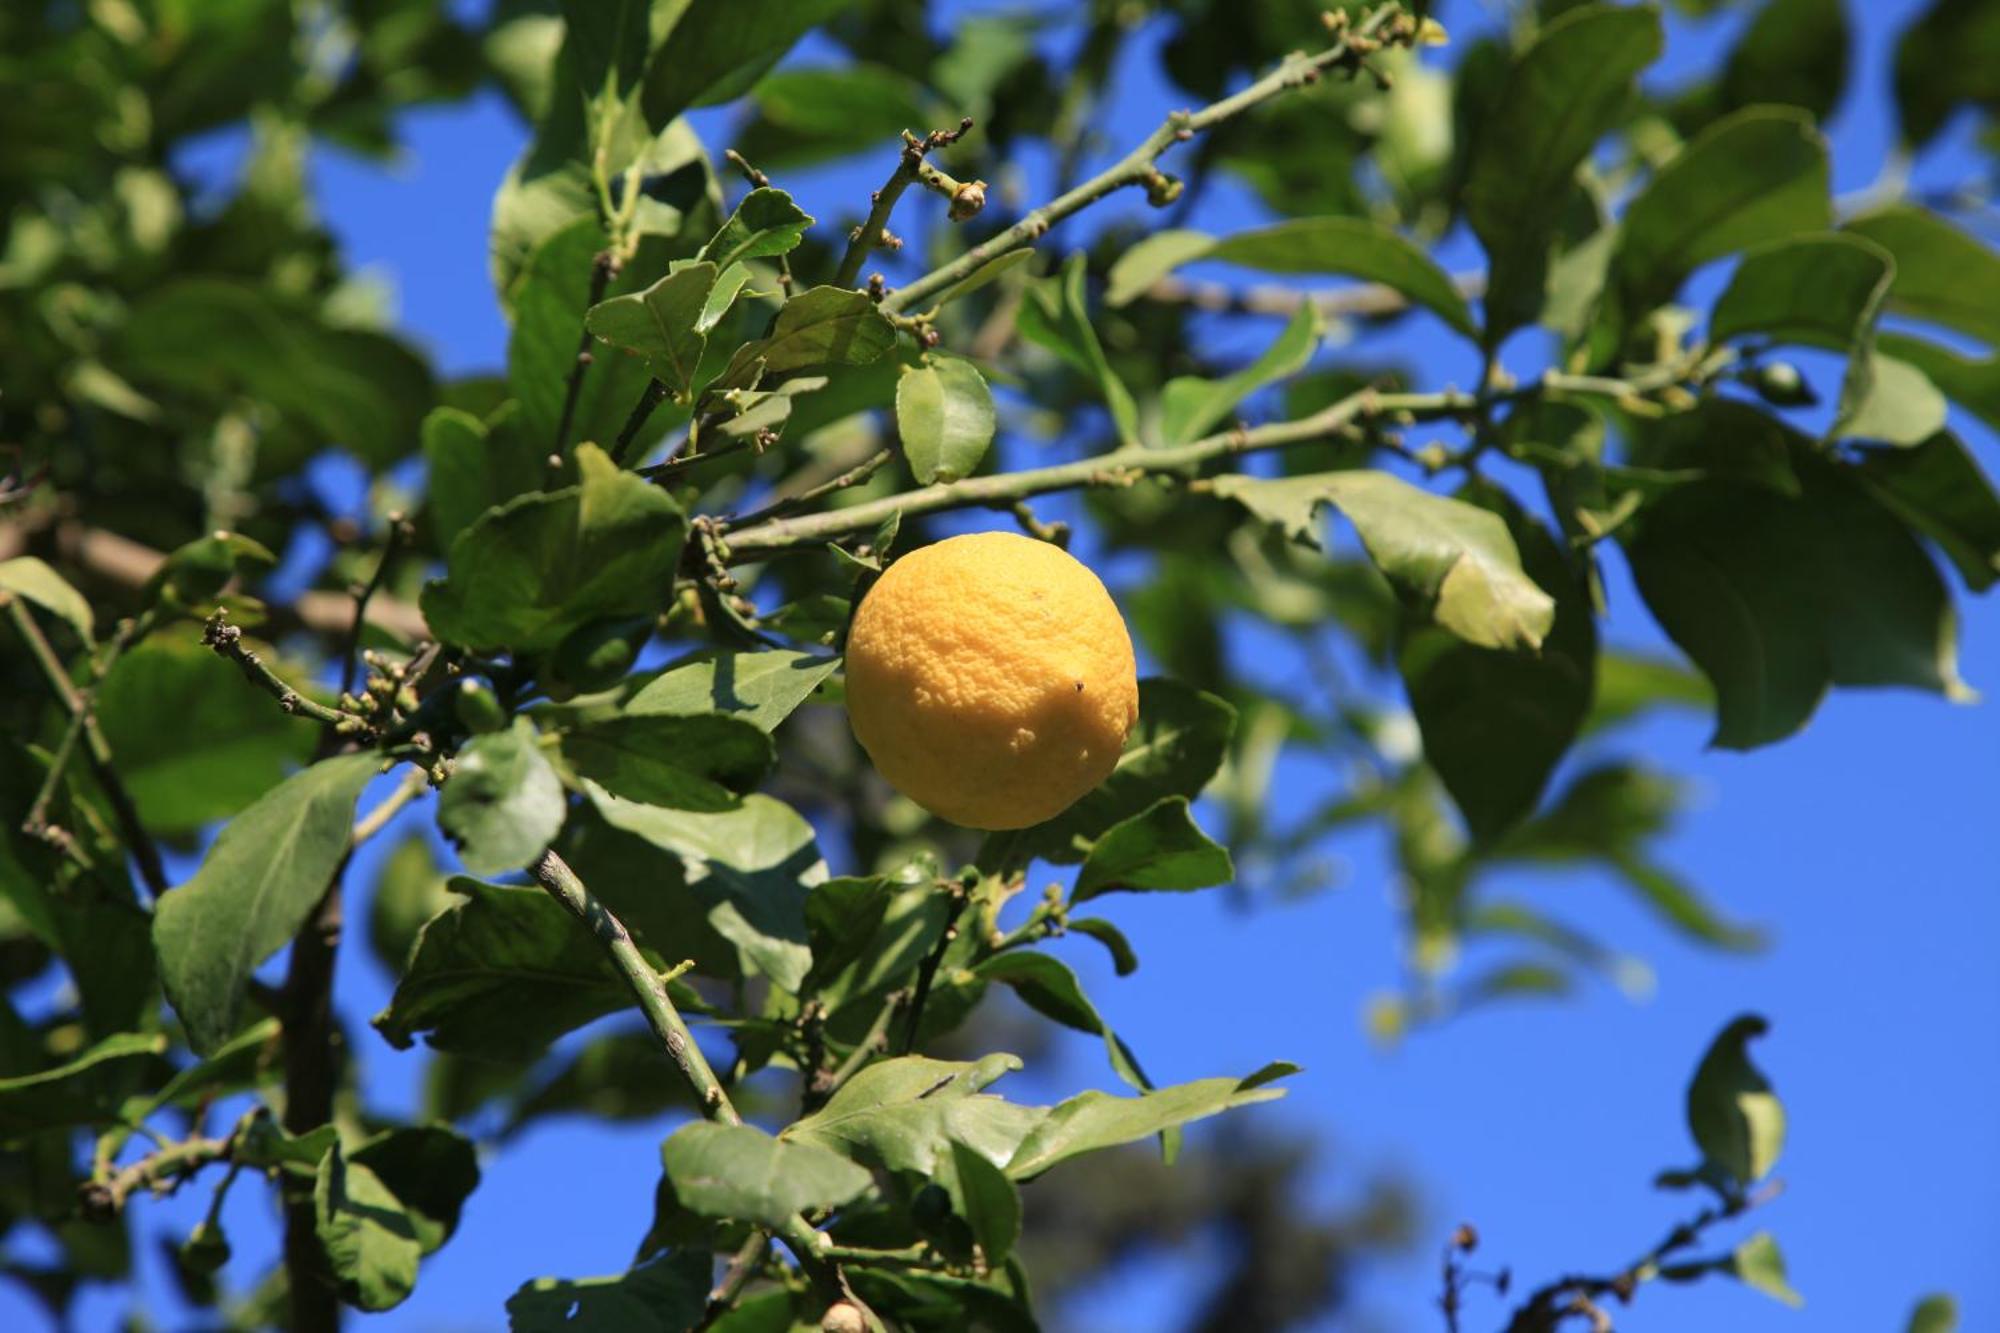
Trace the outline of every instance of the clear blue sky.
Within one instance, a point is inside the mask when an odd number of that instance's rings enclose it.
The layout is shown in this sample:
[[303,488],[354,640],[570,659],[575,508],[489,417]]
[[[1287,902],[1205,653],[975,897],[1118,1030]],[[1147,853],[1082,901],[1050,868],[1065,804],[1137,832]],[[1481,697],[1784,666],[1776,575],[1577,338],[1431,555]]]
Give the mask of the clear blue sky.
[[[1917,694],[1845,693],[1832,698],[1802,737],[1748,756],[1704,751],[1706,719],[1663,719],[1636,734],[1648,757],[1695,780],[1701,800],[1666,848],[1667,859],[1737,916],[1770,927],[1774,947],[1747,960],[1692,949],[1591,876],[1524,876],[1513,889],[1654,962],[1658,993],[1637,1003],[1602,985],[1565,1002],[1493,1009],[1420,1034],[1393,1052],[1371,1045],[1360,1023],[1365,996],[1396,983],[1399,936],[1385,847],[1373,838],[1336,843],[1344,887],[1296,903],[1236,911],[1224,895],[1122,897],[1110,909],[1145,960],[1136,976],[1118,980],[1088,942],[1057,941],[1106,1014],[1162,1081],[1246,1071],[1280,1056],[1306,1065],[1285,1101],[1247,1114],[1311,1131],[1327,1144],[1312,1189],[1337,1198],[1375,1174],[1407,1175],[1421,1192],[1423,1246],[1403,1261],[1366,1270],[1349,1328],[1433,1328],[1436,1245],[1461,1218],[1480,1226],[1485,1262],[1510,1264],[1529,1286],[1562,1271],[1613,1269],[1665,1232],[1689,1201],[1648,1187],[1653,1170],[1691,1158],[1680,1111],[1686,1077],[1707,1040],[1734,1013],[1761,1010],[1775,1025],[1757,1052],[1791,1112],[1785,1196],[1757,1216],[1780,1240],[1808,1307],[1797,1315],[1731,1283],[1651,1288],[1619,1321],[1620,1330],[1896,1330],[1921,1292],[1956,1291],[1971,1330],[2000,1321],[2000,977],[1991,959],[2000,926],[1993,806],[2000,784],[2000,703],[1958,708]],[[451,373],[500,367],[506,339],[486,272],[489,198],[524,134],[495,98],[410,115],[405,159],[389,170],[324,150],[315,159],[318,198],[352,265],[378,270],[400,291],[401,324]],[[491,1158],[456,1239],[430,1262],[410,1302],[361,1326],[441,1332],[502,1327],[504,1298],[523,1277],[616,1271],[647,1223],[661,1128],[544,1121]],[[1916,4],[1850,4],[1863,38],[1849,96],[1830,127],[1840,193],[1869,185],[1888,152],[1887,42]],[[358,941],[341,954],[339,985],[371,1101],[389,1110],[416,1106],[418,1059],[393,1052],[365,1027],[391,984]],[[1136,1333],[1204,1271],[1202,1255],[1187,1253],[1109,1276],[1091,1306],[1093,1330]],[[1157,31],[1136,42],[1121,72],[1108,139],[1123,146],[1184,100],[1154,72]],[[866,168],[788,174],[783,183],[823,220],[856,213],[889,159]],[[227,1212],[241,1281],[275,1251],[275,1217],[258,1189],[243,1187]],[[1111,1082],[1094,1043],[1074,1039],[1059,1062],[1022,1076],[1019,1093],[1050,1098]],[[1466,352],[1418,320],[1383,341],[1444,381],[1474,378]],[[1969,681],[2000,693],[2000,612],[1968,603],[1962,656]],[[1716,58],[1735,24],[1677,25],[1661,73],[1670,79]],[[1614,557],[1610,633],[1626,644],[1661,645]],[[1240,191],[1221,188],[1206,197],[1193,225],[1227,231],[1259,216]],[[138,1207],[140,1231],[187,1231],[207,1194]],[[1973,168],[1963,124],[1922,169],[1928,183],[1957,182]],[[1325,792],[1323,771],[1298,764],[1284,770],[1282,804],[1301,809]],[[1492,22],[1497,4],[1440,4],[1454,31]],[[163,1323],[175,1307],[159,1259],[146,1255],[147,1290]],[[241,136],[223,135],[191,164],[221,170],[240,152]],[[15,1292],[0,1286],[0,1327],[38,1326]],[[1957,422],[1991,470],[2000,471],[2000,448],[1973,422]],[[91,1296],[78,1327],[109,1328],[118,1303]],[[1466,1327],[1498,1326],[1502,1305],[1475,1294]],[[700,127],[714,150],[726,146],[727,112],[704,112]]]

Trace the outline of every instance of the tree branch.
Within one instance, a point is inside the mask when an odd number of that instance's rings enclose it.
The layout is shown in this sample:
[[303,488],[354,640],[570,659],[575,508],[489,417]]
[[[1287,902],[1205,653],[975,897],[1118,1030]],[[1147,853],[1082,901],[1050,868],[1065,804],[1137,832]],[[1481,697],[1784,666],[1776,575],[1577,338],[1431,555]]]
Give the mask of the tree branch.
[[[1151,192],[1170,194],[1157,166],[1159,158],[1175,145],[1291,89],[1316,81],[1324,70],[1345,64],[1358,68],[1359,57],[1380,45],[1374,37],[1400,10],[1391,4],[1376,9],[1351,32],[1344,33],[1328,48],[1316,54],[1289,56],[1277,69],[1237,93],[1194,112],[1176,112],[1119,162],[1024,216],[1007,229],[968,249],[965,253],[891,293],[881,303],[885,313],[900,313],[958,282],[1001,253],[1037,242],[1058,222],[1126,187],[1145,184]],[[852,276],[837,282],[847,286]]]
[[265,664],[258,653],[243,646],[241,629],[227,623],[226,611],[219,609],[206,621],[203,642],[219,655],[234,661],[249,681],[275,698],[286,713],[304,716],[324,725],[365,736],[374,734],[372,724],[359,716],[320,704],[299,693]]
[[616,258],[610,249],[597,253],[592,264],[589,292],[584,313],[585,325],[580,331],[577,351],[567,378],[565,395],[552,452],[559,457],[565,453],[584,377],[593,360],[592,335],[587,327],[587,316],[590,309],[602,301],[609,281],[617,265]]
[[[897,166],[881,189],[871,195],[871,210],[866,220],[850,234],[849,242],[832,281],[835,287],[852,287],[869,255],[876,248],[900,246],[900,242],[891,243],[887,224],[902,193],[921,178],[926,167],[925,155],[933,148],[955,142],[973,127],[973,120],[966,116],[955,131],[935,130],[920,139],[906,131]],[[958,209],[953,188],[955,217]]]

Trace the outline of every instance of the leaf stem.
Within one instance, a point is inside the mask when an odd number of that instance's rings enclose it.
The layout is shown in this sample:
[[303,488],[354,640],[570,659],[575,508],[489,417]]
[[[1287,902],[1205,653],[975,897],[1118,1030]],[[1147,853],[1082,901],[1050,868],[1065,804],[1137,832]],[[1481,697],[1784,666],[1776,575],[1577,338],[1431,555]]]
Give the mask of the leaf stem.
[[[887,295],[881,305],[886,314],[906,310],[964,278],[1000,253],[1039,241],[1057,223],[1127,186],[1150,185],[1159,178],[1157,160],[1176,144],[1228,120],[1284,92],[1316,81],[1323,71],[1344,63],[1358,65],[1359,55],[1376,47],[1374,36],[1400,9],[1395,4],[1381,6],[1326,49],[1314,55],[1294,54],[1270,73],[1233,95],[1194,112],[1175,112],[1119,162],[1021,217],[1014,225],[968,249],[960,256]],[[843,262],[839,286],[852,283],[849,263]],[[852,273],[859,270],[860,262],[851,244]]]

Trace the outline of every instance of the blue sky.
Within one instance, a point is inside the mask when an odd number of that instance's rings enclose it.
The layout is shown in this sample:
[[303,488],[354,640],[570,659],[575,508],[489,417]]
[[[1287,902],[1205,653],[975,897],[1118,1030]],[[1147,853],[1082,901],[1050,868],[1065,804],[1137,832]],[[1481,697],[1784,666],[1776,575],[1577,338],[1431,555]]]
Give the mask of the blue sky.
[[[1385,847],[1372,837],[1335,842],[1342,886],[1297,902],[1237,910],[1226,895],[1122,896],[1109,909],[1144,959],[1138,974],[1119,980],[1087,941],[1055,944],[1160,1081],[1248,1071],[1275,1057],[1305,1064],[1285,1101],[1246,1114],[1324,1138],[1312,1190],[1341,1198],[1375,1175],[1406,1175],[1420,1191],[1424,1244],[1402,1261],[1366,1270],[1349,1328],[1435,1327],[1435,1247],[1461,1219],[1481,1228],[1483,1259],[1532,1286],[1560,1271],[1615,1269],[1687,1211],[1688,1198],[1651,1190],[1652,1172],[1691,1159],[1681,1114],[1685,1080],[1709,1038],[1733,1014],[1755,1009],[1775,1026],[1756,1052],[1791,1112],[1785,1195],[1754,1219],[1777,1235],[1808,1307],[1797,1315],[1729,1282],[1645,1290],[1620,1330],[1896,1329],[1922,1292],[1954,1290],[1971,1329],[2000,1326],[2000,973],[1990,961],[2000,922],[1991,807],[2000,771],[2000,706],[1956,706],[1916,694],[1847,692],[1831,698],[1802,737],[1750,755],[1705,751],[1706,718],[1665,717],[1629,735],[1641,753],[1696,783],[1696,806],[1666,845],[1664,858],[1738,917],[1770,928],[1771,950],[1747,959],[1692,949],[1591,875],[1521,876],[1510,889],[1653,961],[1658,991],[1640,1003],[1600,985],[1561,1003],[1494,1008],[1421,1033],[1394,1051],[1371,1044],[1360,1021],[1366,996],[1397,983],[1399,932]],[[405,157],[389,169],[324,150],[314,160],[319,201],[351,264],[379,271],[399,292],[400,323],[450,373],[500,367],[506,338],[487,274],[484,236],[492,190],[524,139],[512,116],[492,96],[408,117]],[[647,1222],[661,1128],[541,1123],[491,1158],[460,1230],[401,1309],[356,1325],[442,1331],[500,1327],[504,1297],[525,1277],[616,1271]],[[1849,5],[1862,37],[1849,95],[1830,127],[1839,193],[1869,185],[1893,141],[1886,100],[1889,41],[1916,4]],[[392,983],[357,941],[341,955],[339,985],[372,1103],[413,1109],[419,1061],[392,1051],[364,1026]],[[1190,1251],[1109,1276],[1089,1306],[1092,1330],[1140,1330],[1203,1274],[1208,1256]],[[1106,140],[1122,147],[1183,101],[1153,69],[1154,31],[1124,61]],[[887,167],[888,149],[866,168],[789,173],[781,182],[825,221],[856,213]],[[1073,1040],[1056,1063],[1020,1075],[1019,1094],[1047,1098],[1112,1082],[1093,1043]],[[1466,349],[1413,319],[1379,344],[1431,369],[1433,385],[1474,377]],[[255,1188],[239,1188],[227,1212],[241,1280],[274,1251],[272,1211]],[[2000,693],[2000,612],[1966,601],[1962,659],[1969,682]],[[1661,74],[1671,80],[1716,58],[1735,26],[1726,20],[1693,30],[1677,23]],[[1628,645],[1661,646],[1616,557],[1609,561],[1612,638]],[[1920,167],[1920,180],[1952,184],[1974,169],[1963,124]],[[1258,219],[1241,190],[1216,188],[1192,223],[1219,232]],[[139,1211],[141,1233],[191,1225],[207,1195],[202,1188]],[[1291,763],[1280,773],[1281,808],[1304,808],[1328,789],[1321,767]],[[1493,22],[1494,6],[1450,2],[1437,7],[1454,31]],[[192,165],[220,170],[240,151],[240,136],[221,136]],[[37,1327],[17,1293],[0,1287],[0,1326]],[[1503,1306],[1475,1292],[1466,1327],[1497,1327]],[[81,1328],[108,1327],[118,1305],[107,1296],[87,1300]],[[728,111],[706,111],[699,126],[714,150],[727,145]],[[1992,436],[1959,421],[1990,470],[2000,470]],[[146,1260],[159,1316],[172,1308],[157,1259]],[[1539,351],[1521,338],[1508,357],[1530,367]],[[1261,657],[1263,642],[1235,635],[1231,651]],[[1476,253],[1459,237],[1446,256],[1464,264]],[[1145,207],[1135,197],[1108,205],[1107,217]]]

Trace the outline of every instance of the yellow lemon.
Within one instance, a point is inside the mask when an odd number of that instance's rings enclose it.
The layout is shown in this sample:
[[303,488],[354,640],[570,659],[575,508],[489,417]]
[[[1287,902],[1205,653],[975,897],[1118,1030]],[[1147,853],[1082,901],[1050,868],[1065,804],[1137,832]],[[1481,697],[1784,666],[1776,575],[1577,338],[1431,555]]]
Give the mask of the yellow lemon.
[[854,733],[884,777],[899,791],[942,818],[967,827],[994,830],[1026,827],[1054,817],[1110,774],[1139,711],[1136,669],[1131,640],[1114,601],[1090,569],[1054,545],[1005,531],[955,537],[915,551],[890,566],[864,599],[853,620],[846,652],[847,704]]

